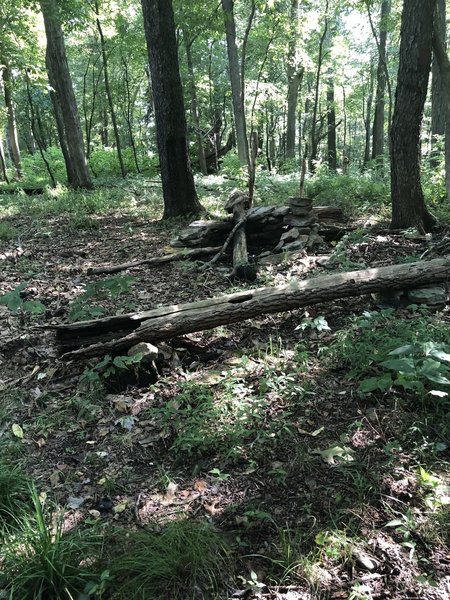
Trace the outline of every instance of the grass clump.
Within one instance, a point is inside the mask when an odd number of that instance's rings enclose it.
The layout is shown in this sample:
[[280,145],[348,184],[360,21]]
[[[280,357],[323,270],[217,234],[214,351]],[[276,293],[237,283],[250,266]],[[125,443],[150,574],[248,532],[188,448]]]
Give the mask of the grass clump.
[[32,487],[31,498],[34,510],[31,516],[23,516],[2,532],[3,542],[0,552],[0,562],[2,566],[0,574],[0,588],[6,593],[8,598],[16,598],[22,600],[69,600],[93,597],[89,590],[99,589],[99,582],[103,576],[96,573],[96,565],[102,549],[102,535],[91,530],[83,531],[77,528],[64,532],[62,518],[57,518],[55,523],[51,515],[44,510],[43,502],[36,490]]
[[227,545],[223,537],[207,522],[201,523],[184,520],[176,520],[165,525],[160,532],[150,531],[140,531],[127,535],[122,531],[115,532],[115,537],[120,536],[120,554],[111,559],[109,566],[117,581],[117,592],[113,597],[118,600],[170,598],[195,598],[208,597],[218,586],[224,575],[227,555]]
[[8,223],[6,222],[0,222],[0,241],[9,241],[15,239],[19,237],[19,231],[14,227]]
[[29,494],[29,480],[26,474],[22,472],[19,468],[3,460],[0,463],[0,524],[13,521],[16,518],[21,515],[29,504],[28,498]]

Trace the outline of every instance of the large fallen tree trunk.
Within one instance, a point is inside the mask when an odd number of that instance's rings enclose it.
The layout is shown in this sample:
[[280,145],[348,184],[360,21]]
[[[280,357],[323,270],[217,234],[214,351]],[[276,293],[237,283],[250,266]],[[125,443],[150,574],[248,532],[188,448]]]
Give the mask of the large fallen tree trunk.
[[241,321],[264,314],[282,312],[340,298],[368,294],[373,292],[414,288],[437,282],[447,281],[450,271],[450,255],[444,258],[323,276],[303,281],[294,280],[288,285],[255,289],[208,299],[193,303],[168,306],[144,312],[70,324],[56,326],[58,341],[63,352],[85,345],[89,346],[69,353],[68,356],[93,356],[125,350],[141,341],[154,342],[197,331],[204,330]]

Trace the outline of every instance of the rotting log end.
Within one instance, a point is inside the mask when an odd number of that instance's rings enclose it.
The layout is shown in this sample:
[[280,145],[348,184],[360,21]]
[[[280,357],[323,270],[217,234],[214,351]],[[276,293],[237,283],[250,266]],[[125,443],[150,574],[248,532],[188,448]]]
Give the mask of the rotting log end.
[[233,271],[231,275],[232,278],[246,281],[250,282],[254,282],[257,278],[257,271],[254,265],[246,264],[241,265],[237,265]]

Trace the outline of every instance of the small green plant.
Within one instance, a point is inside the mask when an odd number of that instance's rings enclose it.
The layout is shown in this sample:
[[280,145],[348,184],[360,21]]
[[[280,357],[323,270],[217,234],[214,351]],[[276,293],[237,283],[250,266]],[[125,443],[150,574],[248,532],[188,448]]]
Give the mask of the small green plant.
[[117,299],[122,295],[130,292],[134,278],[129,276],[117,276],[88,284],[84,292],[72,303],[68,317],[71,322],[89,319],[104,315],[107,310],[103,307],[91,303],[106,300]]
[[323,331],[331,331],[327,321],[324,316],[320,315],[314,319],[310,318],[308,313],[305,313],[305,317],[299,325],[295,329],[295,331],[304,331],[308,329],[315,330],[319,333]]
[[21,283],[13,290],[1,296],[0,297],[0,304],[4,305],[13,313],[23,315],[27,313],[30,314],[39,314],[45,311],[47,307],[39,301],[27,300],[22,299],[22,292],[27,288],[28,284],[26,283]]
[[[438,398],[447,398],[449,393],[439,388],[450,385],[450,347],[445,344],[428,341],[430,342],[408,344],[397,348],[389,352],[389,359],[379,362],[379,366],[382,370],[379,376],[369,378],[362,381],[359,388],[361,393],[366,393],[376,390],[386,390],[393,386],[414,391],[422,396],[427,393]],[[434,389],[435,383],[438,389]],[[430,385],[433,389],[429,390]]]
[[[226,540],[207,522],[200,523],[186,520],[176,520],[165,525],[160,532],[142,531],[125,533],[120,531],[115,532],[114,536],[119,538],[120,553],[110,559],[110,569],[119,582],[119,593],[128,598],[151,598],[210,597],[225,574],[225,560],[228,554]],[[132,589],[135,595],[129,594]]]
[[0,222],[0,241],[8,241],[19,238],[19,231],[13,226],[6,222]]
[[140,363],[143,357],[142,353],[138,353],[132,356],[117,356],[113,358],[111,355],[107,355],[101,359],[93,368],[86,368],[82,375],[79,382],[91,384],[97,384],[106,381],[112,376],[116,375],[134,368]]
[[69,228],[76,231],[94,231],[98,230],[100,226],[98,221],[89,215],[75,215],[70,219],[69,224]]
[[367,266],[364,261],[357,262],[350,259],[349,254],[351,250],[357,248],[359,245],[367,243],[369,238],[366,232],[362,229],[358,229],[346,234],[338,241],[331,256],[328,264],[340,270],[347,271],[364,268]]
[[408,548],[410,560],[414,555],[416,546],[416,542],[413,538],[413,533],[417,528],[416,517],[412,509],[408,508],[404,513],[399,513],[398,518],[392,520],[386,523],[384,527],[395,529],[396,533],[401,536],[402,541],[400,543],[403,547]]

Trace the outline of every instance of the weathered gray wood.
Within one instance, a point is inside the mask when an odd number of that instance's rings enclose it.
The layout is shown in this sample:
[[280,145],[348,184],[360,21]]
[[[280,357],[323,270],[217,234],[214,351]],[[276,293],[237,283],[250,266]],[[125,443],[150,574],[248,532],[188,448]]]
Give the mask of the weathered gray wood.
[[156,265],[185,260],[186,259],[196,258],[207,255],[217,253],[222,247],[208,247],[196,248],[177,253],[129,262],[118,265],[106,266],[91,267],[87,269],[87,273],[92,275],[99,274],[109,274],[118,272],[143,265]]
[[[87,357],[125,350],[137,343],[144,341],[153,343],[169,338],[246,320],[263,314],[277,313],[336,299],[372,293],[381,290],[409,289],[437,282],[447,282],[450,274],[450,254],[444,258],[323,276],[301,281],[294,280],[288,285],[255,289],[208,299],[193,303],[168,306],[140,313],[111,318],[57,326],[57,336],[62,350],[68,350],[86,343],[91,343],[96,330],[100,332],[100,341],[105,331],[116,338],[69,353],[68,357]],[[116,327],[116,333],[111,333],[111,327]],[[122,335],[128,327],[129,334]]]
[[248,202],[248,197],[242,194],[237,198],[235,193],[234,198],[230,197],[228,204],[232,207],[234,222],[242,224],[236,230],[233,237],[233,267],[232,276],[238,279],[249,281],[254,281],[257,275],[255,266],[249,263],[247,247],[246,230],[246,226]]

